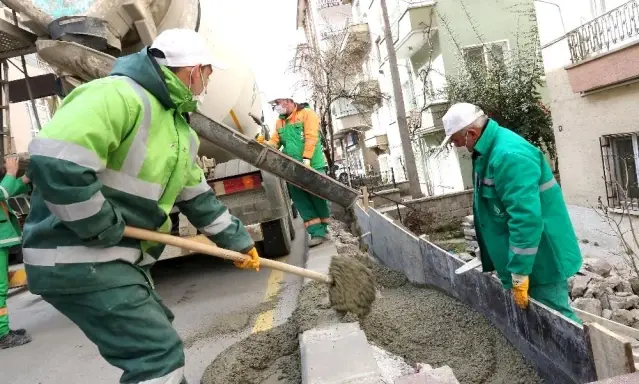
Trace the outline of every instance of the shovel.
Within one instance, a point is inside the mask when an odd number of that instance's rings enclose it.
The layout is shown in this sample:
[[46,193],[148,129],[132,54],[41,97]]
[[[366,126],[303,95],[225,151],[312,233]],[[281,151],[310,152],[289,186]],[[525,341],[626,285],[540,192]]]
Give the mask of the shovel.
[[[191,240],[179,237],[148,230],[126,226],[124,232],[125,237],[141,240],[151,241],[177,247],[199,253],[206,254],[220,258],[235,261],[244,261],[251,258],[241,253],[221,248],[214,245],[206,244]],[[288,264],[264,258],[260,258],[260,266],[273,269],[307,278],[329,284],[333,283],[332,278],[328,275],[320,273]]]

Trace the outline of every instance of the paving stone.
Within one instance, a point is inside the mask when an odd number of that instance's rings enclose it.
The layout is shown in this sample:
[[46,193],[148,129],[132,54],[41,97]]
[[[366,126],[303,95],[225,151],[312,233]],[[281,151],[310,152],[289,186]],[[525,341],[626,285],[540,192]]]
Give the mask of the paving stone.
[[302,370],[302,384],[383,384],[379,369],[376,363],[373,352],[363,331],[359,328],[359,323],[344,323],[332,325],[324,328],[318,328],[306,331],[300,337],[301,366]]

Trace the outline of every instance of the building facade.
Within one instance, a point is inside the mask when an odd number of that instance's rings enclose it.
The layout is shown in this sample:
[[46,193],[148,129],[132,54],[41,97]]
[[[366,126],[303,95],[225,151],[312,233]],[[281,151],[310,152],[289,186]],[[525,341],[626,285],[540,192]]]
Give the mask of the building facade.
[[639,101],[639,67],[635,59],[639,60],[639,2],[616,0],[591,0],[585,1],[558,0],[553,3],[537,3],[536,8],[547,86],[550,96],[562,189],[570,210],[578,236],[615,248],[620,244],[607,222],[601,218],[599,207],[608,206],[611,212],[621,211],[622,206],[629,210],[628,216],[634,222],[639,215],[639,144],[638,139],[639,131],[634,112]]
[[[428,196],[463,190],[472,187],[471,157],[464,149],[448,149],[436,155],[436,148],[444,137],[441,119],[448,106],[445,89],[447,75],[456,73],[462,64],[463,59],[488,65],[495,60],[505,60],[525,39],[530,39],[535,26],[533,5],[531,0],[482,1],[478,0],[453,1],[386,0],[403,94],[422,191]],[[367,162],[374,162],[382,174],[389,174],[392,169],[397,181],[405,181],[404,157],[398,128],[381,10],[379,0],[319,1],[314,9],[311,1],[306,22],[298,25],[305,29],[308,43],[315,38],[321,40],[323,30],[334,15],[339,14],[341,18],[335,18],[337,25],[344,22],[348,32],[345,38],[344,47],[364,33],[370,44],[370,49],[362,60],[360,80],[375,82],[386,96],[376,109],[364,115],[345,101],[338,101],[333,105],[334,131],[339,138],[355,133],[364,140],[351,140],[353,150],[361,152],[359,157],[365,169]]]

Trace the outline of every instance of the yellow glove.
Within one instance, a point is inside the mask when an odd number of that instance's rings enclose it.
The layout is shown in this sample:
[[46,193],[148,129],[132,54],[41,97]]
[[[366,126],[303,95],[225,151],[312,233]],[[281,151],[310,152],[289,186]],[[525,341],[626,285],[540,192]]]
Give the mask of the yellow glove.
[[246,254],[251,258],[245,260],[241,262],[238,261],[234,262],[234,265],[239,268],[244,269],[254,269],[257,271],[259,271],[260,262],[258,253],[255,247],[254,247]]
[[528,307],[529,299],[528,291],[529,287],[529,277],[527,276],[512,274],[512,278],[514,299],[517,306],[522,309],[526,309]]
[[305,159],[307,158],[303,159],[303,161],[304,165],[310,168],[311,166],[311,160],[309,159]]
[[263,135],[259,135],[256,137],[256,141],[261,144],[264,144],[265,143],[265,139]]

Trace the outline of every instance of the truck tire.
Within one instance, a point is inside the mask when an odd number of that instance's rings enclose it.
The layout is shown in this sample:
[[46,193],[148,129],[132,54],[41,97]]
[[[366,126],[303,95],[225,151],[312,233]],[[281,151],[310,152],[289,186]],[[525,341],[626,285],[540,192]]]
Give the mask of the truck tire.
[[273,258],[285,256],[289,254],[291,249],[291,237],[288,216],[277,220],[266,222],[261,224],[264,239],[263,244],[264,252],[264,256],[268,258]]

